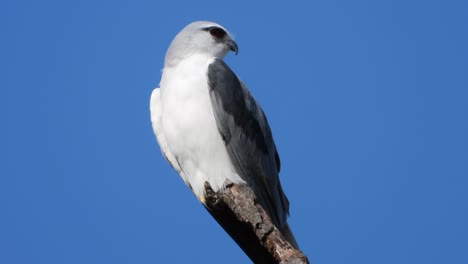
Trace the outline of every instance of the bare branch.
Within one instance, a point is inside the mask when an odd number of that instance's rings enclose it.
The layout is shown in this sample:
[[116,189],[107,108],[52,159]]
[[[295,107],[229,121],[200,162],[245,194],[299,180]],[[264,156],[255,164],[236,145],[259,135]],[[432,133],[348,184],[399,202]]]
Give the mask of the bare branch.
[[285,238],[273,224],[266,212],[258,202],[254,193],[247,185],[229,183],[224,190],[214,192],[206,181],[205,183],[206,197],[205,206],[210,213],[224,229],[236,242],[240,247],[249,257],[255,264],[268,264],[272,263],[287,264],[304,264],[309,263],[308,259],[298,250],[292,247]]

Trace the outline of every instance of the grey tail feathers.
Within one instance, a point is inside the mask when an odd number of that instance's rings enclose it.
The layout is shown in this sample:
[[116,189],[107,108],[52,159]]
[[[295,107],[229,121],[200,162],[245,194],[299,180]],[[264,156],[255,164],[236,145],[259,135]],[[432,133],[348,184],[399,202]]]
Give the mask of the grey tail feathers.
[[290,229],[288,224],[286,224],[281,230],[281,232],[286,239],[294,248],[299,250],[299,247],[297,242],[295,238]]

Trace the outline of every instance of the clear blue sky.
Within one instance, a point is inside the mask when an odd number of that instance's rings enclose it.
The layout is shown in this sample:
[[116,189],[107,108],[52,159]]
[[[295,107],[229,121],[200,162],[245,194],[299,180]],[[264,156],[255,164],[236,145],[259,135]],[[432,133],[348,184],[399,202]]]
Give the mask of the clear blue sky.
[[329,264],[348,263],[468,263],[468,5],[466,1],[285,1],[261,4],[254,1],[7,1],[0,3],[1,140],[0,193],[0,263],[11,264],[152,263],[222,263],[248,263],[248,259],[201,206],[161,155],[151,129],[148,106],[150,93],[158,84],[166,50],[174,35],[188,23],[197,20],[210,20],[220,23],[233,33],[240,49],[238,56],[228,55],[226,60],[261,103],[269,119],[282,160],[282,183],[291,203],[290,224],[302,248],[313,263]]

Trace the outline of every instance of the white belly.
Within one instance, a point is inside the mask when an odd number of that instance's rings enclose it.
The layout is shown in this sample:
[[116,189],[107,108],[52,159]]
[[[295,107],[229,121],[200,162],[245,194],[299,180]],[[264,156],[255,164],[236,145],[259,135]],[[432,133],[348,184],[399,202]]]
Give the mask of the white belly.
[[206,74],[207,66],[212,59],[193,57],[186,60],[174,68],[164,70],[161,83],[162,125],[166,138],[168,146],[180,165],[185,175],[184,181],[190,186],[197,197],[202,200],[204,192],[204,182],[208,181],[212,188],[216,191],[223,187],[227,178],[233,182],[242,182],[241,178],[235,173],[223,141],[218,131],[212,110]]

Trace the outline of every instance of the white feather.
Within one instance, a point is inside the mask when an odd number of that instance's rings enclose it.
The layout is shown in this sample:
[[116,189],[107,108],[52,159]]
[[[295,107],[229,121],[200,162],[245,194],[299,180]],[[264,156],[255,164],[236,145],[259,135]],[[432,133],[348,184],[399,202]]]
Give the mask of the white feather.
[[[166,136],[165,138],[164,130],[160,127],[162,126],[161,119],[161,115],[162,111],[161,107],[160,88],[155,88],[151,94],[150,105],[150,110],[152,126],[158,143],[160,147],[161,151],[163,155],[173,168],[182,176],[183,173],[177,161],[167,145]],[[182,177],[183,179],[186,177]]]
[[[218,130],[211,106],[208,83],[206,73],[208,65],[212,62],[213,58],[204,54],[197,54],[186,58],[175,66],[164,68],[160,85],[160,102],[156,97],[159,93],[153,92],[154,99],[151,104],[152,110],[153,127],[163,152],[169,161],[198,198],[202,202],[205,192],[204,184],[206,180],[215,192],[224,187],[227,179],[235,183],[244,182],[235,171]],[[153,107],[153,102],[161,107],[159,112],[158,106]]]

